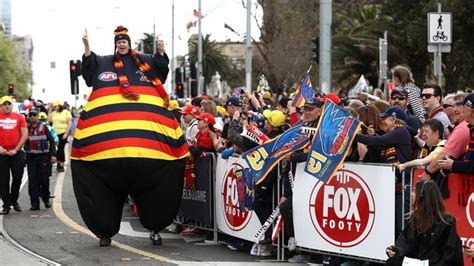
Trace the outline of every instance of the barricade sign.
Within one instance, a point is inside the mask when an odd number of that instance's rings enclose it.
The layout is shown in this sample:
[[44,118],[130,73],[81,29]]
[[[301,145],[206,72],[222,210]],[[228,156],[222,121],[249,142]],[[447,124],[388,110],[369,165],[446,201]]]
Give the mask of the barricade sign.
[[211,200],[212,195],[211,182],[212,176],[210,176],[212,172],[212,162],[213,158],[209,156],[197,158],[194,162],[195,186],[193,189],[187,188],[183,188],[183,192],[181,206],[177,215],[209,226],[212,226]]
[[[456,226],[457,232],[461,239],[462,245],[469,246],[474,245],[474,175],[470,175],[454,173],[449,174],[447,184],[450,192],[450,196],[444,200],[445,206],[448,212],[456,218]],[[420,180],[420,176],[425,171],[422,169],[416,169],[413,173],[413,189],[416,183]],[[464,255],[464,265],[473,266],[472,259]]]
[[394,244],[395,216],[395,172],[391,165],[374,165],[347,163],[325,184],[304,171],[304,162],[297,165],[293,198],[293,206],[295,237],[298,246],[322,251],[338,253],[347,256],[353,256],[362,257],[374,260],[386,260],[386,247]]
[[[216,167],[216,181],[215,194],[216,210],[215,210],[217,225],[219,230],[229,235],[254,242],[254,236],[262,225],[257,215],[253,210],[252,206],[252,202],[245,201],[243,198],[250,196],[254,193],[251,188],[244,184],[243,177],[244,168],[248,168],[245,160],[241,158],[231,157],[225,161],[219,156]],[[239,191],[245,191],[245,195],[239,193]]]

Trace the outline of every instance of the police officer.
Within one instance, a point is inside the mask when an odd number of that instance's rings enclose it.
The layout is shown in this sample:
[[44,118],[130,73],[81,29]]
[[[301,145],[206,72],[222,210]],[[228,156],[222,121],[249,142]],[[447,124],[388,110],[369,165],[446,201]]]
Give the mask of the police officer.
[[54,139],[47,126],[39,121],[39,112],[35,109],[30,109],[28,116],[28,138],[24,147],[26,154],[29,185],[29,193],[31,204],[30,210],[34,211],[40,209],[40,203],[39,198],[41,197],[46,208],[51,208],[49,185],[49,174],[51,167],[51,163],[56,162],[56,147]]

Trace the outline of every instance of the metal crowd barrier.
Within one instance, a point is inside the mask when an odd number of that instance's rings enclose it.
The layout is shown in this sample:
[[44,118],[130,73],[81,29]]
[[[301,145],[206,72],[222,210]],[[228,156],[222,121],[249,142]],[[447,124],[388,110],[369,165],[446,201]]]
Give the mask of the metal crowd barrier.
[[196,228],[201,230],[208,231],[213,233],[213,239],[211,244],[218,244],[218,234],[216,218],[215,211],[215,201],[214,197],[215,185],[215,180],[216,154],[211,152],[204,153],[204,157],[209,158],[207,181],[208,181],[209,195],[208,194],[209,202],[210,216],[211,224],[208,224],[194,220],[184,215],[177,215],[174,221],[175,224],[184,225],[184,224],[188,225],[192,225]]

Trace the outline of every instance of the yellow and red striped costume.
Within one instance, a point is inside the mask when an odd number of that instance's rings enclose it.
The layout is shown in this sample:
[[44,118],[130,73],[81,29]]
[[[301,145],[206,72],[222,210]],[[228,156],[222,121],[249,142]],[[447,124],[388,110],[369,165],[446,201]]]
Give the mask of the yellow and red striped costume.
[[75,132],[71,159],[88,161],[117,158],[143,158],[173,160],[187,157],[189,152],[181,128],[171,112],[163,108],[164,102],[154,87],[130,86],[130,90],[140,95],[140,101],[132,101],[122,97],[119,86],[111,86],[94,90],[90,96],[89,100],[82,113]]

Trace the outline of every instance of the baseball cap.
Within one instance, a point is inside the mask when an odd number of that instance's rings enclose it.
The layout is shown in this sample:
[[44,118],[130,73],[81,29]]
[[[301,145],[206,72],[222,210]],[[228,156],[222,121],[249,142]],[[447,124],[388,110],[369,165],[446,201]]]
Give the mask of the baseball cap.
[[264,116],[268,121],[272,127],[277,127],[282,126],[284,125],[286,121],[286,117],[285,116],[281,111],[276,110],[270,111],[272,110],[265,110],[263,113]]
[[263,94],[263,98],[266,99],[271,99],[272,97],[272,96],[271,92],[267,91],[266,90]]
[[174,100],[170,100],[168,109],[171,110],[178,108],[179,108],[179,104],[178,101]]
[[329,93],[321,100],[324,102],[327,100],[325,99],[330,99],[331,101],[337,105],[341,105],[341,100],[339,96],[334,93]]
[[212,114],[205,112],[201,113],[197,118],[200,120],[204,120],[207,123],[213,125],[216,123],[214,116]]
[[55,100],[53,103],[53,106],[58,106],[63,105],[63,102],[59,100]]
[[408,97],[408,92],[404,87],[398,86],[394,88],[391,92],[390,96],[393,96],[394,93],[398,93],[406,97]]
[[3,103],[7,102],[13,103],[13,101],[12,97],[8,96],[4,96],[1,98],[1,102],[0,104],[5,104]]
[[194,117],[198,117],[200,113],[200,109],[195,106],[191,105],[187,105],[179,112],[184,115],[189,114],[193,115]]
[[228,115],[226,109],[222,106],[218,106],[220,105],[216,106],[216,109],[219,114],[223,117],[226,117]]
[[316,107],[320,108],[322,107],[324,103],[318,98],[312,98],[307,100],[306,99],[304,106],[305,107],[312,107],[312,108]]
[[44,112],[40,112],[39,115],[39,119],[42,120],[46,120],[47,118],[47,114]]
[[229,105],[238,107],[242,107],[242,104],[239,98],[235,96],[230,97],[227,101],[226,100],[225,106],[229,106]]
[[29,114],[36,114],[36,116],[39,112],[37,109],[31,108],[28,113]]
[[462,104],[471,108],[474,108],[474,93],[471,93],[465,97],[462,103],[464,103]]
[[390,116],[393,116],[397,118],[398,119],[405,121],[406,119],[406,114],[404,110],[397,106],[391,106],[393,107],[389,107],[384,113],[380,113],[380,115],[382,118],[386,118]]

